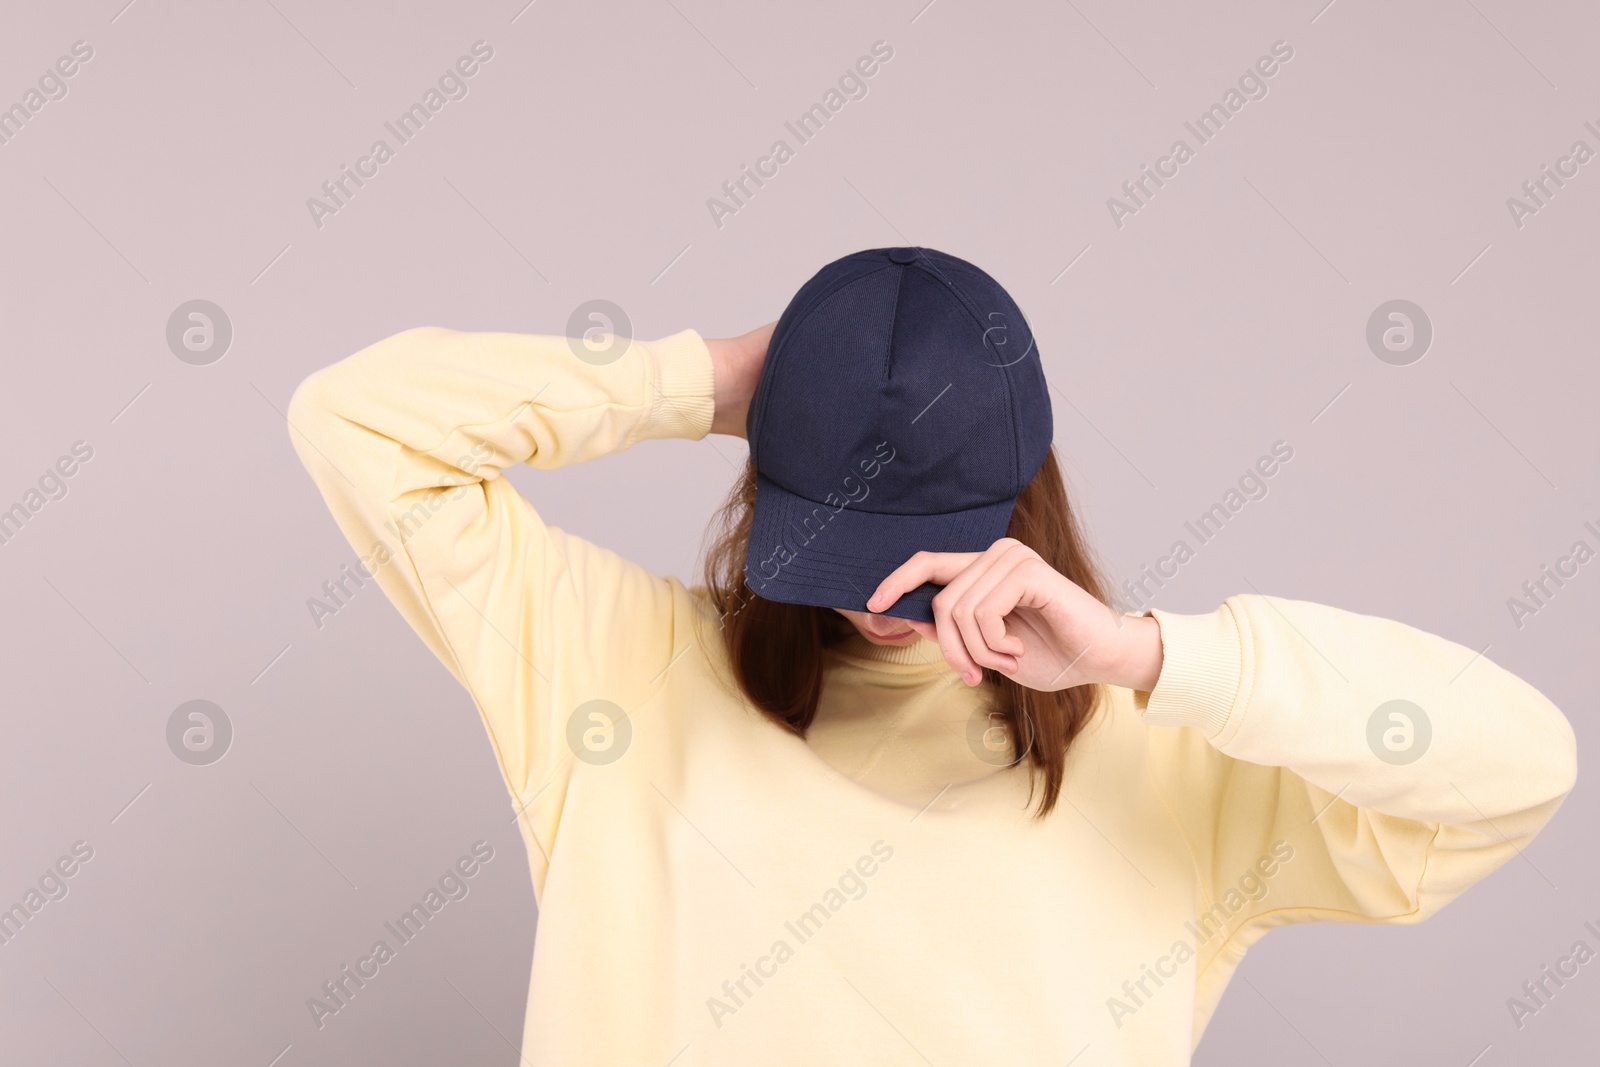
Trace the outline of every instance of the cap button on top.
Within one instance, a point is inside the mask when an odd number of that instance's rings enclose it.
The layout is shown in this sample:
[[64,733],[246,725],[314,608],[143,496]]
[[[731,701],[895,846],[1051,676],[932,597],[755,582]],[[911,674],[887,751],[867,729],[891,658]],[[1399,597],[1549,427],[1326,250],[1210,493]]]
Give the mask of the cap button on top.
[[914,248],[895,248],[889,250],[888,257],[892,262],[903,265],[913,263],[918,257],[918,250]]

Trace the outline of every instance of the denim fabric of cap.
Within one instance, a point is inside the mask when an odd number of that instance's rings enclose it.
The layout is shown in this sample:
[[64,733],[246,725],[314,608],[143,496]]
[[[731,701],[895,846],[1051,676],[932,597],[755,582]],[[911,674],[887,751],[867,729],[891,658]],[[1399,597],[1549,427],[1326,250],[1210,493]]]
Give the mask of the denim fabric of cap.
[[[962,259],[925,247],[863,250],[830,263],[803,285],[779,318],[747,417],[747,436],[757,473],[757,490],[744,572],[754,593],[774,601],[860,611],[883,578],[918,551],[978,552],[1005,536],[1016,498],[1040,469],[1054,434],[1046,379],[1030,329],[1016,303],[990,275]],[[924,582],[881,614],[932,622],[931,600],[942,586]]]

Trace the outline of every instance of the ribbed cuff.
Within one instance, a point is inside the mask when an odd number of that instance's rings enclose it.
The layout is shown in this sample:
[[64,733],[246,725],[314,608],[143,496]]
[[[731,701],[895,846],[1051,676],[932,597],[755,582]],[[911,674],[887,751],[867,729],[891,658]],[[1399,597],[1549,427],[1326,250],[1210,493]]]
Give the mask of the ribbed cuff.
[[1193,615],[1149,609],[1138,614],[1153,616],[1159,623],[1163,648],[1163,664],[1154,689],[1148,693],[1134,691],[1135,707],[1144,722],[1151,725],[1196,727],[1212,740],[1225,728],[1239,698],[1243,664],[1240,633],[1231,608],[1225,603],[1212,613]]
[[643,343],[649,354],[652,394],[650,411],[639,433],[639,439],[680,438],[701,439],[709,433],[714,413],[714,370],[708,346],[696,330],[687,329],[663,338]]

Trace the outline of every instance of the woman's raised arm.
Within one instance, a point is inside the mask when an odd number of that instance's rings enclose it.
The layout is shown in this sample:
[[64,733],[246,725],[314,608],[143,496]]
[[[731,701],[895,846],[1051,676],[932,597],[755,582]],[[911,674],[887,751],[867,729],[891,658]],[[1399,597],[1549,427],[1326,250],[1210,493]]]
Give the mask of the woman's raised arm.
[[537,845],[548,853],[573,755],[566,738],[567,720],[579,705],[599,697],[631,710],[685,641],[674,606],[683,603],[681,582],[655,575],[608,550],[547,525],[501,473],[518,462],[545,469],[579,463],[654,438],[702,438],[713,426],[716,367],[706,340],[691,329],[651,342],[619,339],[615,358],[603,363],[586,360],[566,337],[428,328],[397,333],[307,377],[292,398],[288,414],[293,443],[343,533],[399,611],[472,696],[484,719],[502,774],[519,810],[540,793],[548,794],[529,816]]

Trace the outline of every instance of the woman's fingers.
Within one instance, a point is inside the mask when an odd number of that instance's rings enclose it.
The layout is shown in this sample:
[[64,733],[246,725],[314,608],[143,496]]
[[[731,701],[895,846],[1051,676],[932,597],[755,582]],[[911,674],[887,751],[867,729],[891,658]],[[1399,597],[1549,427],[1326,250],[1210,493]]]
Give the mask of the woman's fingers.
[[936,617],[943,611],[968,656],[979,666],[1002,671],[1013,670],[1014,661],[990,645],[975,616],[975,608],[984,599],[985,591],[1008,567],[1009,545],[998,541],[978,562],[971,566],[935,598]]
[[1008,571],[1031,553],[1015,539],[1003,538],[982,553],[918,553],[885,578],[868,602],[869,610],[884,610],[905,593],[928,581],[945,587],[933,598],[934,624],[912,623],[915,630],[938,643],[947,662],[971,685],[980,683],[984,667],[1007,673],[1018,669],[1014,656],[1023,651],[1020,641],[1006,634],[1003,619],[1010,606],[997,611],[985,607],[981,623],[977,608],[985,600],[985,591],[997,585]]
[[980,557],[982,553],[940,553],[923,551],[915,554],[884,578],[866,604],[869,611],[880,612],[893,605],[901,596],[927,582],[946,585],[957,577],[965,567]]
[[1005,620],[1021,599],[1020,591],[1007,596],[1007,590],[1015,588],[1011,577],[1034,556],[1031,551],[1016,541],[997,549],[997,555],[957,597],[951,610],[952,618],[960,629],[968,649],[976,660],[985,666],[1008,674],[1016,669],[1018,657],[1025,651],[1022,642],[1008,630]]
[[940,634],[939,642],[946,659],[971,686],[982,682],[982,668],[1011,669],[1010,664],[997,658],[987,646],[971,621],[970,612],[958,619],[956,612],[974,586],[983,581],[1015,541],[1002,538],[973,559],[934,596],[932,605]]
[[[922,551],[915,554],[884,579],[867,603],[868,610],[880,612],[893,605],[901,596],[927,582],[946,586],[960,579],[967,569],[983,557],[981,553],[942,553]],[[918,631],[938,643],[946,662],[972,686],[981,682],[981,670],[964,648],[960,636],[948,619],[948,611],[941,608],[942,592],[934,597],[933,609],[935,617],[932,634],[921,628],[931,624],[920,624]]]
[[[929,623],[918,620],[903,620],[919,634],[926,638],[939,644],[947,662],[972,685],[976,685],[981,679],[981,670],[974,664],[968,666],[964,669],[951,662],[951,655],[944,651],[946,647],[940,636],[938,623]],[[1008,671],[1015,669],[1014,665],[1003,668]],[[959,636],[954,643],[960,645]]]
[[[982,680],[982,667],[968,650],[958,625],[952,618],[950,612],[950,585],[946,584],[945,589],[934,596],[931,606],[935,616],[936,638],[946,661],[971,686],[977,686]],[[974,562],[953,581],[958,581],[983,565],[981,559]]]
[[947,663],[971,685],[979,684],[985,667],[1012,677],[1022,668],[1022,657],[1030,653],[1020,634],[1029,633],[1043,642],[1037,655],[1030,656],[1030,674],[1039,674],[1043,664],[1072,647],[1076,653],[1043,688],[1053,690],[1081,684],[1096,677],[1093,663],[1078,664],[1098,643],[1089,613],[1111,611],[1016,539],[1003,538],[981,553],[918,553],[887,576],[868,602],[868,608],[881,613],[907,592],[927,582],[944,586],[932,599],[933,623],[907,620],[917,633],[937,643]]
[[[983,603],[978,606],[976,613],[981,620],[986,617],[1003,618],[1020,609],[1038,609],[1042,600],[1055,595],[1050,586],[1051,580],[1060,576],[1041,559],[1033,557],[1019,559],[986,593]],[[1034,661],[1035,666],[1050,655],[1049,642],[1044,640]],[[1020,649],[1022,642],[1014,635],[1014,631],[1005,638],[1006,642],[1014,642]]]

